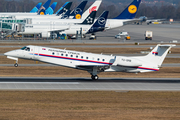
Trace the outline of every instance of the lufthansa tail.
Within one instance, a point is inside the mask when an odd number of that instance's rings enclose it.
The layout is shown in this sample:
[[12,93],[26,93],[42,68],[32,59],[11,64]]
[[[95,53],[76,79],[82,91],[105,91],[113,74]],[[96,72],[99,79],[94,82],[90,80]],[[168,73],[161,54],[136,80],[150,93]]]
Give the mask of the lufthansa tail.
[[114,18],[115,19],[131,19],[135,18],[137,12],[140,4],[141,2],[141,0],[134,0],[120,15]]
[[43,3],[38,3],[30,12],[30,13],[34,13],[38,12],[38,11],[40,8],[42,4]]
[[54,12],[55,7],[56,9],[57,2],[55,2],[45,11],[45,15],[48,15],[46,14],[52,15]]
[[51,0],[49,0],[42,6],[41,7],[38,12],[38,15],[44,15],[46,10],[47,10],[51,2]]
[[85,0],[81,2],[70,14],[70,18],[73,19],[71,18],[76,19],[81,19],[81,17],[83,13],[85,7],[87,3],[87,0]]
[[106,22],[108,15],[109,11],[104,11],[99,17],[89,30],[86,34],[93,33],[101,31],[104,31],[106,23]]

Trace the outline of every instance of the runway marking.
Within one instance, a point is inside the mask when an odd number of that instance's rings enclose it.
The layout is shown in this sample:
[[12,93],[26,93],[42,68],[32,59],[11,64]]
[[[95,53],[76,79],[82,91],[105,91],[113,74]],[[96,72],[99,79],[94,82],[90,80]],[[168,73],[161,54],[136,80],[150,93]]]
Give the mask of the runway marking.
[[78,82],[0,82],[0,84],[72,84],[75,85],[80,83]]

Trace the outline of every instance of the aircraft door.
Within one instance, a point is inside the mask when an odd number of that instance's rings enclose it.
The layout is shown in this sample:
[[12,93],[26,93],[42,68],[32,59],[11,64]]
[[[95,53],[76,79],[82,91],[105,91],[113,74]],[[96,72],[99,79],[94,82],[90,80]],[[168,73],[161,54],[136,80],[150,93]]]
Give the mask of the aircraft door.
[[39,55],[39,47],[34,47],[33,53],[33,57],[34,59],[38,59]]

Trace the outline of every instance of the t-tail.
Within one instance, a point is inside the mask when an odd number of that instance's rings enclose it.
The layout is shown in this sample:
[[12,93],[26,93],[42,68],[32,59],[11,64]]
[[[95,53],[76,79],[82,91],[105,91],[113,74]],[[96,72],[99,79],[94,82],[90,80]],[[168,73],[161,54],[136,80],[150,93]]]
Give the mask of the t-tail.
[[134,0],[120,15],[114,18],[115,19],[131,19],[135,18],[137,12],[140,4],[141,2],[141,0]]
[[86,0],[82,1],[73,11],[71,11],[70,15],[70,19],[73,19],[71,18],[76,19],[81,19],[84,9],[88,1]]
[[97,11],[95,11],[91,12],[91,14],[80,24],[85,24],[90,25],[94,23],[94,20],[96,16]]
[[57,4],[57,2],[55,2],[45,11],[45,15],[52,15],[53,14]]
[[93,33],[101,31],[104,31],[105,29],[105,27],[108,15],[109,11],[104,11],[99,17],[89,30],[86,34]]
[[80,19],[84,19],[93,11],[98,11],[99,8],[102,2],[102,0],[96,0],[86,11],[82,14],[82,18]]
[[[140,70],[141,69],[143,70],[140,72],[156,71],[158,71],[162,64],[168,52],[172,47],[177,46],[175,45],[168,45],[170,44],[164,45],[158,44],[148,55],[140,57],[134,57],[137,59],[141,61],[142,61],[142,66],[139,66]],[[147,68],[149,69],[146,69]]]
[[48,8],[51,2],[51,0],[49,0],[42,6],[41,7],[38,12],[38,15],[45,15],[45,12]]
[[[60,16],[60,15],[62,16],[67,13],[66,12],[68,12],[68,10],[69,10],[72,4],[72,2],[68,2],[67,4],[65,3],[66,5],[63,8],[62,7],[60,9],[62,10],[59,10],[59,12],[56,15],[56,16]],[[62,9],[61,9],[62,8]]]
[[40,8],[42,4],[43,3],[39,3],[29,12],[32,13],[37,13]]

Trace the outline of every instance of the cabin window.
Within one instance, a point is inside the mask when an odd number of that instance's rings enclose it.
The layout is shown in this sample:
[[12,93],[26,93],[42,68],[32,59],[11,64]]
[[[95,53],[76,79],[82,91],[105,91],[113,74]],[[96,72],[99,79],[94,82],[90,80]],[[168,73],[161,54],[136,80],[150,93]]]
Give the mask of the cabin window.
[[69,54],[66,54],[66,58],[68,55]]
[[60,55],[63,56],[63,54]]
[[85,58],[88,59],[88,57]]
[[75,57],[78,58],[78,56]]
[[83,56],[81,56],[81,59],[83,59]]
[[70,56],[73,57],[73,55]]
[[101,60],[104,61],[105,61],[105,59]]
[[54,53],[53,51],[52,55],[56,54]]
[[101,59],[98,58],[97,60],[99,61]]

